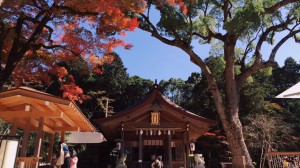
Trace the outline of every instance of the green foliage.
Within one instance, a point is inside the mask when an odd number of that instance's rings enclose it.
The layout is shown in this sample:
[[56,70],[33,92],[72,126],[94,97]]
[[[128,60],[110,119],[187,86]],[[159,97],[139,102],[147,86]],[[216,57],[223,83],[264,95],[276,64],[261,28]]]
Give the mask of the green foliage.
[[161,17],[158,23],[157,22],[157,27],[161,34],[161,35],[166,36],[174,37],[182,39],[185,41],[189,39],[187,39],[188,36],[187,31],[188,23],[185,17],[180,10],[180,9],[170,5],[165,5],[157,9],[161,11]]
[[117,110],[116,111],[118,112],[133,105],[137,103],[145,97],[149,92],[154,82],[148,79],[144,79],[138,76],[134,76],[128,78],[126,85],[125,85],[123,94],[119,95],[114,105]]
[[185,87],[185,82],[181,79],[176,79],[172,78],[167,81],[162,80],[159,84],[161,86],[161,90],[164,95],[168,96],[171,100],[177,104],[182,104],[180,103],[184,102],[183,96]]
[[252,113],[273,113],[274,111],[270,109],[270,104],[269,100],[274,97],[275,97],[274,93],[276,92],[276,87],[275,89],[272,83],[272,77],[270,73],[270,71],[273,69],[269,68],[271,69],[265,69],[260,71],[256,74],[252,76],[251,77],[251,83],[249,80],[241,90],[240,111],[242,116],[246,114],[246,115]]
[[9,124],[3,120],[1,118],[0,121],[0,135],[6,135],[8,133],[7,130],[9,128]]
[[236,7],[236,10],[232,19],[227,22],[224,23],[224,28],[228,33],[233,34],[240,35],[244,35],[250,32],[255,32],[259,28],[261,21],[260,13],[264,11],[262,1],[258,0],[256,1],[246,1],[244,5],[240,7]]

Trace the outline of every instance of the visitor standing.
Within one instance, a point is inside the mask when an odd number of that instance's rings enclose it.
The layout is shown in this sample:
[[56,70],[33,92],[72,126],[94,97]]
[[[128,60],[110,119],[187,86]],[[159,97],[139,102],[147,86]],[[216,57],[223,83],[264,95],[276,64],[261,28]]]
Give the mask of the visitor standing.
[[62,142],[60,142],[62,150],[63,150],[64,162],[62,166],[60,167],[63,168],[70,168],[70,164],[72,159],[70,154],[69,149],[66,143]]
[[70,148],[73,150],[70,150],[71,157],[72,159],[70,164],[70,168],[77,168],[77,161],[78,163],[77,153],[74,149]]
[[163,166],[162,161],[160,161],[158,157],[155,156],[155,159],[151,165],[151,168],[162,168]]

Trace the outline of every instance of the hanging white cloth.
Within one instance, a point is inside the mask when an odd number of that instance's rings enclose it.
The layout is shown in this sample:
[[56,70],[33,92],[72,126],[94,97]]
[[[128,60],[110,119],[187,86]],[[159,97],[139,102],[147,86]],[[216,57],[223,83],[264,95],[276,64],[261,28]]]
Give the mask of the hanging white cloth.
[[62,145],[60,147],[60,154],[58,159],[56,163],[56,165],[60,165],[59,166],[64,164],[64,153]]

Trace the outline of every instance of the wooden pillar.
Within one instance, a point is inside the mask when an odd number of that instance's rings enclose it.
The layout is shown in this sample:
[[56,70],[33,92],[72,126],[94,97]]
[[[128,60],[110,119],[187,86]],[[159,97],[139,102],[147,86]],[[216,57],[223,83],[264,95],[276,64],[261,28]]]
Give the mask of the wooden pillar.
[[65,131],[61,131],[60,141],[63,142],[65,141]]
[[55,134],[50,134],[50,140],[48,153],[47,160],[48,163],[51,163],[53,154],[54,142],[55,138]]
[[172,131],[168,130],[168,168],[172,168],[172,145],[171,136],[171,132]]
[[14,117],[12,125],[10,130],[10,134],[8,135],[12,136],[16,136],[16,133],[18,128],[18,124],[17,124],[19,119],[16,117]]
[[121,129],[121,142],[122,140],[121,144],[122,142],[121,149],[121,155],[122,155],[126,154],[124,152],[125,148],[125,144],[124,133],[124,124],[122,124]]
[[34,155],[35,157],[39,157],[41,152],[42,148],[44,133],[43,129],[44,123],[44,118],[42,117],[40,117],[39,120],[38,130],[37,131],[35,144]]
[[142,168],[142,164],[143,160],[142,162],[143,157],[142,159],[143,155],[143,149],[142,151],[143,146],[143,142],[142,137],[143,132],[141,129],[139,132],[139,158],[138,162],[139,164],[139,168]]
[[185,132],[183,136],[184,138],[184,143],[183,141],[184,145],[183,144],[184,148],[183,150],[184,152],[184,168],[186,168],[188,155],[187,153],[189,152],[187,151],[188,149],[186,136],[187,132]]
[[186,140],[186,151],[187,153],[186,158],[189,160],[187,160],[189,163],[190,165],[190,157],[189,159],[190,151],[190,146],[189,142],[190,144],[189,133],[189,125],[187,122],[186,129],[186,138],[185,136]]
[[25,128],[23,130],[22,144],[20,145],[22,145],[21,148],[20,157],[26,157],[26,152],[28,144],[30,130],[31,118],[27,117],[25,120]]

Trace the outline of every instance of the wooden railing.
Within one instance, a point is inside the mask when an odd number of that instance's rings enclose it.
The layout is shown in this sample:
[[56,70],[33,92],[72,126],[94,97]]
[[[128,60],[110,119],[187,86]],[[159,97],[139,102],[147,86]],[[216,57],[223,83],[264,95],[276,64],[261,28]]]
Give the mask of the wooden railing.
[[38,157],[18,157],[17,160],[17,168],[36,168],[38,167],[38,163],[40,158]]
[[300,168],[300,152],[266,152],[265,155],[268,161],[268,164],[269,168],[287,168],[291,167]]

